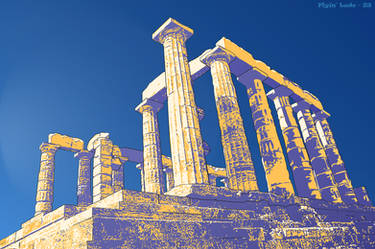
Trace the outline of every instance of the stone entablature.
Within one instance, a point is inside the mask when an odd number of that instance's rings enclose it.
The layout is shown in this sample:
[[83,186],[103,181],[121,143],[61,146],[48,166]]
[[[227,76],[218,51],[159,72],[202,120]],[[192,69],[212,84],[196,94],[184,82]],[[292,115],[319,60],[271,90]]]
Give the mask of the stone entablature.
[[[108,133],[98,133],[85,145],[82,140],[55,133],[50,135],[47,142],[40,146],[41,158],[36,197],[35,216],[23,224],[20,230],[0,241],[0,248],[91,248],[264,248],[375,248],[375,210],[364,187],[353,188],[327,120],[329,116],[318,99],[260,61],[256,60],[247,52],[224,37],[212,48],[191,62],[187,61],[186,40],[192,36],[193,30],[170,18],[153,35],[153,39],[163,45],[165,57],[165,72],[159,76],[143,91],[142,102],[135,108],[143,117],[143,151],[114,145]],[[200,122],[204,116],[204,110],[196,106],[192,82],[207,71],[211,72],[226,167],[222,168],[207,164],[206,157],[210,150],[209,145],[201,139]],[[78,160],[77,205],[66,205],[52,211],[55,158],[55,154],[59,149],[71,151]],[[244,130],[244,125],[240,112],[232,76],[236,76],[239,82],[245,84],[269,192],[259,192],[251,153]],[[157,114],[164,104],[168,109],[171,152],[171,157],[162,154]],[[127,161],[136,162],[141,174],[142,191],[124,190],[124,169]],[[283,152],[272,114],[272,107],[276,108],[278,118],[287,153]],[[284,154],[288,157],[295,184],[294,190]],[[273,88],[267,94],[264,89],[264,83]],[[219,187],[216,183],[219,179],[225,186]],[[272,100],[275,106],[269,105],[268,99]]]

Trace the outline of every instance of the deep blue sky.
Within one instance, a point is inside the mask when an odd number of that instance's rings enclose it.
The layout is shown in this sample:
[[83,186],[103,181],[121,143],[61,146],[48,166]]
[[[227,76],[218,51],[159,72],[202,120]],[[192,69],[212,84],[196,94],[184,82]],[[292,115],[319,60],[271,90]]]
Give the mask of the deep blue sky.
[[[168,3],[159,1],[5,1],[0,2],[0,177],[0,239],[20,228],[22,223],[33,216],[40,156],[39,145],[47,140],[48,134],[57,132],[80,138],[86,142],[98,132],[109,132],[114,144],[142,149],[141,116],[133,110],[141,102],[141,93],[148,83],[164,70],[163,47],[151,39],[151,34],[170,16],[193,29],[195,33],[187,43],[189,59],[197,57],[205,50],[213,47],[220,38],[225,36],[295,82],[318,97],[327,111],[333,116],[328,120],[354,186],[366,186],[371,198],[375,201],[374,128],[374,84],[373,73],[375,53],[373,25],[375,21],[375,7],[367,9],[322,9],[317,7],[317,1],[228,1],[224,3],[204,1],[172,1]],[[206,160],[211,164],[224,165],[211,80],[211,76],[207,74],[195,82],[194,88],[197,104],[205,109],[207,114],[201,125],[203,138],[210,144],[212,151]],[[56,156],[55,200],[54,207],[75,203],[75,197],[78,163],[71,153],[59,151]],[[259,158],[259,151],[250,115],[245,89],[234,80],[261,190],[266,191],[265,178]],[[169,142],[166,107],[159,116],[163,154],[169,154]],[[133,164],[127,163],[125,173],[125,187],[132,189],[139,189],[139,175]]]

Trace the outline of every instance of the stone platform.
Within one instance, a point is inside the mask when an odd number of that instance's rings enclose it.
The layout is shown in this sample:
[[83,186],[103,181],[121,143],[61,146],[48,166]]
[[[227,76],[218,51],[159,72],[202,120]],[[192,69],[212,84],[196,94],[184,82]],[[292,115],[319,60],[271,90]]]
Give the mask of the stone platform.
[[44,249],[49,248],[209,248],[375,248],[375,208],[357,205],[333,204],[325,201],[296,197],[286,199],[269,193],[257,192],[241,193],[218,187],[197,185],[181,187],[179,194],[185,191],[186,197],[162,195],[126,190],[121,190],[85,208],[69,205],[63,206],[45,215],[39,214],[23,224],[21,229],[0,241],[0,247],[5,249],[26,248]]

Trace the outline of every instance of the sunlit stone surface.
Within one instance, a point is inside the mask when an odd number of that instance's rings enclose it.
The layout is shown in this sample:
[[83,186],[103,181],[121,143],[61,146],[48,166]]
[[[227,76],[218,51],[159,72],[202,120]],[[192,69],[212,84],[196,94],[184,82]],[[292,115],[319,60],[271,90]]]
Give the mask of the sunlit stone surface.
[[[111,141],[109,133],[97,133],[86,145],[80,139],[56,133],[49,136],[48,141],[40,146],[41,154],[40,169],[36,191],[35,216],[22,224],[19,230],[0,241],[0,248],[13,249],[19,248],[32,249],[60,248],[89,249],[128,248],[251,248],[273,249],[280,248],[375,248],[375,210],[364,186],[354,187],[350,181],[327,122],[316,115],[327,114],[316,97],[251,55],[226,38],[220,40],[213,49],[188,63],[186,55],[185,41],[192,35],[192,30],[172,19],[168,19],[154,34],[153,38],[164,45],[166,72],[161,74],[147,86],[142,95],[142,102],[136,109],[143,115],[143,150],[117,146]],[[204,110],[196,107],[191,82],[211,70],[227,169],[206,164],[205,156],[209,153],[209,144],[203,143],[198,122],[204,115]],[[247,86],[253,119],[270,192],[258,192],[253,164],[244,131],[231,74]],[[69,150],[78,160],[77,201],[76,205],[64,205],[52,211],[55,159],[58,150]],[[163,155],[158,138],[169,134],[159,134],[157,112],[167,100],[168,107],[170,138],[172,156]],[[291,183],[293,178],[288,174],[287,165],[264,89],[264,85],[271,87],[268,97],[274,101],[296,187],[296,193]],[[127,161],[135,162],[141,174],[142,191],[132,191],[124,189],[124,181],[132,176],[124,175],[123,169]],[[225,184],[221,188],[215,184],[219,181]],[[297,102],[291,106],[289,101]]]

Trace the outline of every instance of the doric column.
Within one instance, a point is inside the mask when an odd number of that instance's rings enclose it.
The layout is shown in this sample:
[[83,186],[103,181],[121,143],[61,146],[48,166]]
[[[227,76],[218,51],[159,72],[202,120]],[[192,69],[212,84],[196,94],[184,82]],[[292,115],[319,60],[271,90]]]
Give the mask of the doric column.
[[211,67],[211,73],[213,82],[216,105],[221,133],[221,137],[226,165],[226,170],[230,189],[239,190],[244,192],[258,189],[253,163],[243,125],[243,121],[240,112],[234,85],[233,84],[228,63],[235,57],[232,54],[217,46],[216,48],[203,55],[201,61]]
[[159,131],[157,117],[157,113],[162,106],[162,104],[152,100],[148,99],[142,102],[136,109],[138,112],[142,113],[143,117],[143,148],[144,146],[143,155],[144,178],[145,182],[145,192],[148,192],[160,194],[164,192],[164,183],[163,178],[161,154],[160,143]]
[[290,104],[288,95],[291,93],[285,88],[279,87],[272,90],[266,95],[274,102],[276,109],[285,144],[290,166],[292,170],[296,189],[298,196],[319,199],[321,199],[321,194],[311,165],[310,160],[303,141],[296,121],[293,114],[293,110]]
[[168,191],[174,187],[174,183],[173,170],[170,168],[164,168],[164,169],[166,176],[166,187],[167,191]]
[[289,196],[294,195],[293,185],[292,185],[286,163],[276,129],[272,115],[270,110],[262,81],[265,77],[255,69],[249,71],[238,78],[239,81],[244,84],[247,89],[254,127],[255,128],[262,158],[262,162],[264,167],[269,191],[280,195]]
[[54,162],[54,158],[55,154],[59,147],[60,146],[52,144],[46,143],[42,143],[40,147],[41,153],[40,171],[39,172],[37,190],[35,212],[35,216],[41,213],[45,214],[52,211],[53,196],[54,174],[55,166]]
[[79,159],[78,175],[77,194],[77,205],[82,206],[87,206],[91,204],[92,203],[91,186],[91,160],[93,156],[93,152],[85,151],[81,151],[77,153],[73,156]]
[[136,165],[136,168],[140,170],[141,180],[141,191],[144,192],[145,192],[145,185],[144,176],[144,172],[143,163],[140,163]]
[[322,146],[319,139],[311,113],[309,109],[310,105],[303,101],[293,104],[292,106],[297,115],[299,122],[300,127],[302,134],[310,159],[313,170],[314,170],[319,187],[323,199],[329,201],[338,203],[342,202],[342,200],[332,175],[332,172],[329,166],[326,155]]
[[358,187],[354,189],[354,190],[358,203],[367,206],[372,206],[370,199],[368,195],[365,187]]
[[190,69],[188,63],[185,42],[193,33],[191,29],[170,18],[153,34],[153,39],[164,45],[165,69],[166,83],[168,102],[169,127],[174,180],[176,186],[183,184],[208,184],[208,174],[205,160],[197,111],[191,81]]
[[346,203],[356,203],[357,199],[350,181],[343,161],[338,150],[335,140],[334,140],[332,132],[326,119],[329,116],[323,112],[319,112],[312,115],[315,122],[316,128],[322,145],[323,145],[334,179],[336,183],[342,199]]

